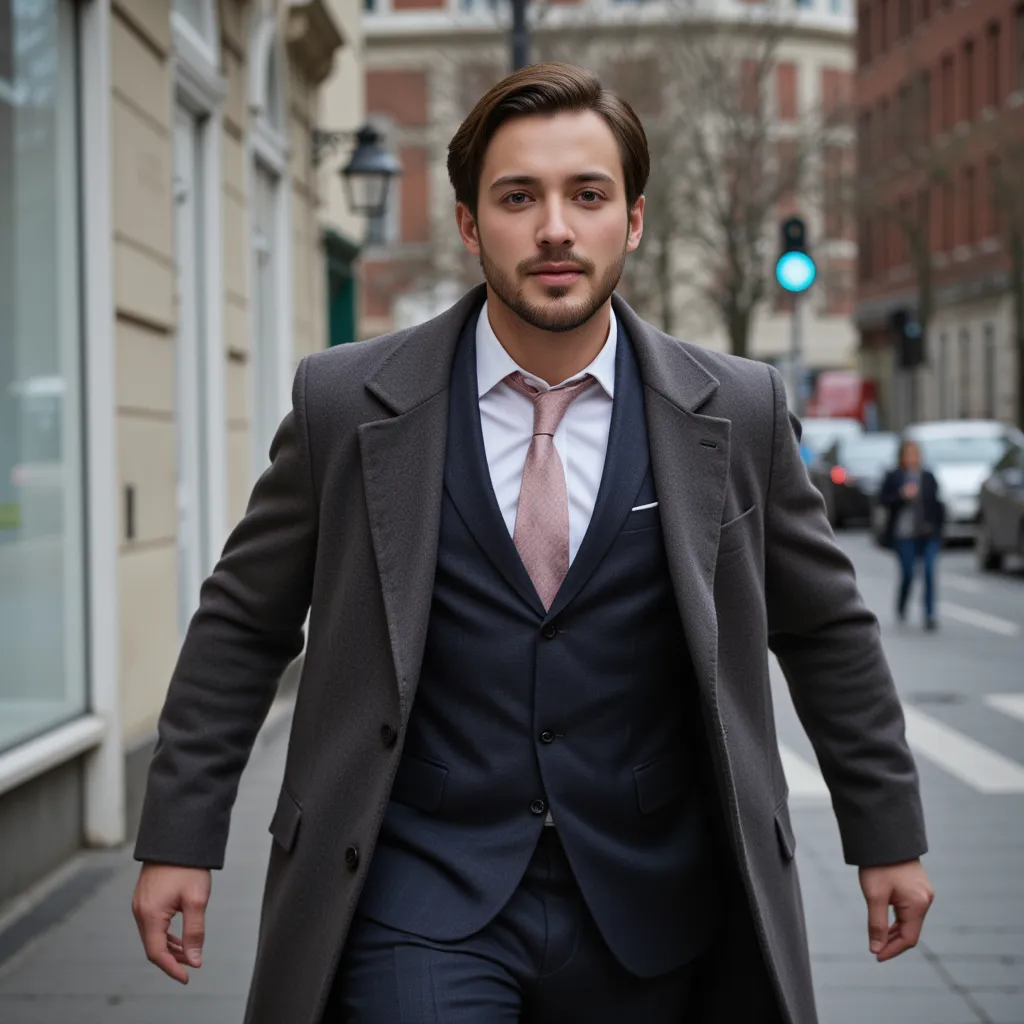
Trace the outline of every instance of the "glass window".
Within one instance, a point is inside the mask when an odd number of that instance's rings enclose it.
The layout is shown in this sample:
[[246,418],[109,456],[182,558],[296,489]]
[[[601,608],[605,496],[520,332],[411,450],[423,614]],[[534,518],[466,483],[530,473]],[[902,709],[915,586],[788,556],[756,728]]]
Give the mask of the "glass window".
[[78,277],[75,5],[69,0],[0,0],[0,652],[0,751],[83,713],[86,706],[84,623],[81,388]]
[[970,335],[968,329],[961,329],[959,337],[959,359],[960,391],[959,416],[962,418],[971,416],[971,360]]

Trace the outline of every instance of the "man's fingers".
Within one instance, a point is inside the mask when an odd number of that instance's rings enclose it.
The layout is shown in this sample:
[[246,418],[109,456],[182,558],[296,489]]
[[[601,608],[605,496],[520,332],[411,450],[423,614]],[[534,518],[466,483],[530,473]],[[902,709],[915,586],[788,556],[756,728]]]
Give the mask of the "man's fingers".
[[877,954],[881,951],[887,942],[889,931],[889,904],[887,898],[874,895],[867,899],[868,913],[869,947],[871,952]]
[[169,950],[166,923],[153,914],[140,922],[140,932],[142,936],[144,948],[148,959],[170,977],[183,984],[187,984],[189,979],[188,973]]
[[888,941],[880,951],[875,955],[878,962],[884,962],[895,958],[913,947],[916,943],[910,941],[904,936],[898,933],[890,937]]
[[205,938],[204,918],[205,914],[205,901],[197,899],[186,897],[182,911],[183,921],[182,938],[181,942],[189,965],[197,969],[201,967],[203,946]]

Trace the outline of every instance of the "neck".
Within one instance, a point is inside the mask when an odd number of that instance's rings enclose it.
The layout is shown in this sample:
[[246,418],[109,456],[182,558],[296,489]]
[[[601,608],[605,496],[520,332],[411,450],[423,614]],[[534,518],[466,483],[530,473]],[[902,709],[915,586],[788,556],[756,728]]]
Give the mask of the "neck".
[[547,331],[526,323],[498,298],[488,285],[488,319],[491,327],[503,347],[521,368],[552,386],[578,374],[591,364],[605,345],[610,331],[611,303],[610,299],[585,323],[571,331],[559,332]]

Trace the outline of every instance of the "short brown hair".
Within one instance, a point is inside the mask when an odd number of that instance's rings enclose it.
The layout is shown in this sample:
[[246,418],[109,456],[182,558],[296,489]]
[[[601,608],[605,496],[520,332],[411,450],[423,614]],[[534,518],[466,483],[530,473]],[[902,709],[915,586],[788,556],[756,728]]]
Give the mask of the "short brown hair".
[[464,203],[475,218],[478,204],[480,178],[487,148],[500,127],[511,119],[538,114],[593,111],[602,116],[616,136],[622,159],[628,208],[632,209],[646,186],[650,171],[650,158],[647,139],[642,123],[628,103],[616,94],[604,88],[596,74],[575,65],[557,62],[547,62],[526,67],[508,76],[491,88],[477,103],[461,125],[449,144],[447,167],[457,201]]

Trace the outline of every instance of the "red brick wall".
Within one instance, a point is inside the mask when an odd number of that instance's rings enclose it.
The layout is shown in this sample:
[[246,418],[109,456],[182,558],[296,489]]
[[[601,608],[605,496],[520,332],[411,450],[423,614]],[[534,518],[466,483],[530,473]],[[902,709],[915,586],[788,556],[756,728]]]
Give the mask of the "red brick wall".
[[408,127],[425,126],[428,122],[427,95],[427,72],[422,70],[393,69],[389,70],[368,70],[366,74],[366,109],[369,114],[385,115],[393,119],[399,126]]
[[405,146],[400,148],[399,155],[402,164],[400,218],[400,242],[426,242],[430,239],[428,152],[423,147]]

